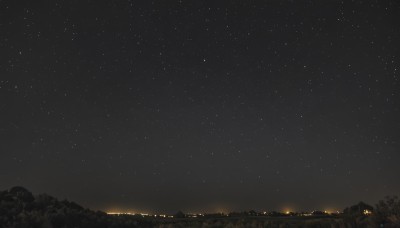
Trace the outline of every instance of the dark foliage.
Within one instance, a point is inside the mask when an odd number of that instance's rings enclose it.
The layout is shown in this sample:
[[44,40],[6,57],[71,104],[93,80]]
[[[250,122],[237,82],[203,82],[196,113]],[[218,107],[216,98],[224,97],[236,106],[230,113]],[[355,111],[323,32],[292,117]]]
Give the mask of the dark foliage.
[[185,218],[186,217],[185,213],[181,212],[183,211],[179,211],[173,216],[176,218]]
[[373,207],[363,202],[359,202],[358,204],[345,208],[343,212],[344,214],[354,216],[363,216],[366,210],[367,211],[371,212],[375,209]]
[[400,227],[400,201],[398,197],[394,196],[386,196],[384,200],[380,200],[376,206],[376,210],[374,214],[374,218],[375,218],[377,223],[382,224],[392,224],[397,227]]
[[9,190],[4,191],[0,191],[0,228],[67,228],[71,227],[88,228],[102,228],[111,227],[115,228],[136,227],[151,227],[151,222],[144,219],[131,216],[130,217],[118,216],[110,216],[103,212],[88,210],[73,202],[66,200],[60,201],[53,197],[43,194],[39,195],[35,197],[31,192],[22,187],[14,187]]

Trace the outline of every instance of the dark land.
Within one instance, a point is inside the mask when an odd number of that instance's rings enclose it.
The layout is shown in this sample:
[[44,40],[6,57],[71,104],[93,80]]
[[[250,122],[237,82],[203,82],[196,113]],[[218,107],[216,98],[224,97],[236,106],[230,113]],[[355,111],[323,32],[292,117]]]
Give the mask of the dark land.
[[87,209],[74,202],[66,200],[61,200],[45,194],[34,195],[24,187],[14,187],[8,190],[0,191],[0,228],[62,228],[77,227],[100,228],[113,227],[117,228],[146,227],[272,227],[330,227],[347,227],[400,227],[400,200],[396,197],[388,197],[380,201],[373,207],[362,202],[346,208],[340,213],[330,214],[320,211],[315,211],[310,213],[302,212],[293,212],[289,213],[248,211],[244,212],[232,212],[228,214],[217,213],[211,214],[186,214],[180,211],[175,214],[164,217],[157,215],[125,214],[110,215],[104,212]]

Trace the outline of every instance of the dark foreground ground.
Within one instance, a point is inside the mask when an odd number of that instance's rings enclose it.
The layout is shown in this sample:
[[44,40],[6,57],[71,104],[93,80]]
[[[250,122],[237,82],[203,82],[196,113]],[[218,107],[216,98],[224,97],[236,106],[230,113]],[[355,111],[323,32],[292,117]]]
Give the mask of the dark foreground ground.
[[[177,227],[246,227],[262,228],[260,227],[271,228],[284,228],[288,227],[315,228],[342,228],[363,227],[367,228],[380,227],[380,225],[375,223],[369,218],[343,218],[335,217],[337,218],[328,217],[324,218],[302,217],[283,217],[279,218],[263,217],[228,217],[224,218],[195,218],[173,219],[161,219],[149,221],[149,225],[152,227],[168,228]],[[390,224],[385,224],[384,227],[398,227]]]

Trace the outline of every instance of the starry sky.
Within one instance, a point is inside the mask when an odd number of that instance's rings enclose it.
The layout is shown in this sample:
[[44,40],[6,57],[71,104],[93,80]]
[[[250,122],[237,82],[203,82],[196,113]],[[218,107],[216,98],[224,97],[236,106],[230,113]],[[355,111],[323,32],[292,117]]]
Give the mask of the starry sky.
[[261,210],[288,210],[340,209],[362,200],[373,204],[386,195],[398,194],[400,190],[400,141],[400,1],[276,1],[239,0],[213,1],[88,1],[23,1],[1,0],[0,9],[0,189],[6,189],[19,184],[36,193],[48,193],[61,199],[68,198],[94,210],[171,213],[181,210],[187,212]]

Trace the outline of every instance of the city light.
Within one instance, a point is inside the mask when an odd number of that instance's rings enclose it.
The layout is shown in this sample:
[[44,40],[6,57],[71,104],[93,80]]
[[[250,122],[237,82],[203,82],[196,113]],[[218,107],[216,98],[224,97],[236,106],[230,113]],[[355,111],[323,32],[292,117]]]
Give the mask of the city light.
[[127,212],[105,212],[109,215],[135,215],[135,213]]
[[363,212],[364,215],[371,215],[372,213],[372,211],[365,209]]

